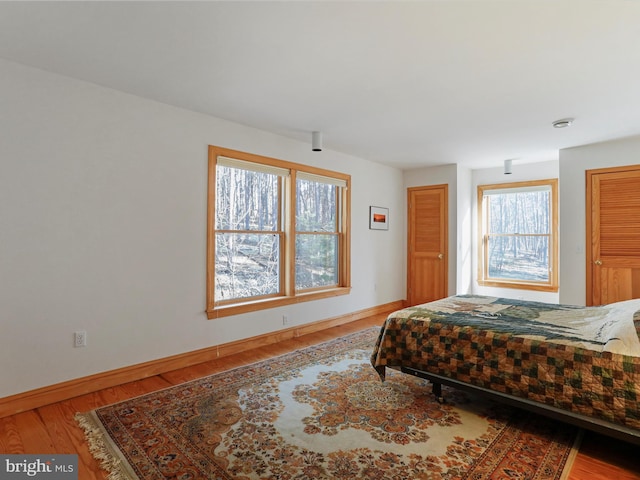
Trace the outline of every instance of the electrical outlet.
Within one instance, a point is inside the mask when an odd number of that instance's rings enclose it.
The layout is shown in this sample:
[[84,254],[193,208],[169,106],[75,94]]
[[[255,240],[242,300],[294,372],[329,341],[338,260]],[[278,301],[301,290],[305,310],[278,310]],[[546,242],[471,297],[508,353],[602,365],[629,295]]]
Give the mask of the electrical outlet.
[[288,315],[283,315],[282,317],[282,321],[283,325],[287,326],[289,322],[289,318]]
[[87,346],[87,332],[85,331],[76,331],[74,334],[74,347],[83,347]]

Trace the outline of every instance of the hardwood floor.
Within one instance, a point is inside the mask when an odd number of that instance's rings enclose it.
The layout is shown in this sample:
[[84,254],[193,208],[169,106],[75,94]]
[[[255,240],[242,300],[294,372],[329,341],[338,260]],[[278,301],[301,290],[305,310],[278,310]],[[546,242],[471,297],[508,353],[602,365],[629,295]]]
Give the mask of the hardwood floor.
[[[106,389],[0,419],[0,453],[59,453],[77,453],[79,457],[79,480],[106,479],[106,474],[98,468],[98,464],[91,455],[85,442],[83,433],[74,420],[75,413],[86,411],[197,378],[251,363],[335,338],[339,336],[373,326],[381,325],[385,315],[377,315],[341,326],[288,340],[272,345],[218,359],[111,388]],[[586,431],[582,445],[569,476],[567,480],[640,480],[640,447]]]

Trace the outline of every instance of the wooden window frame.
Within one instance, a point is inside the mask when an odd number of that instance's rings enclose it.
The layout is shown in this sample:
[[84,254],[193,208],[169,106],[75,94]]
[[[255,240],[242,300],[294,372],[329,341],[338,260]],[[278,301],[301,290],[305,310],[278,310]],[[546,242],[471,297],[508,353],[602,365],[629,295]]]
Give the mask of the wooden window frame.
[[[282,160],[215,146],[209,146],[208,157],[207,272],[207,318],[212,319],[298,303],[349,294],[351,289],[350,254],[350,204],[351,176],[346,174]],[[283,211],[282,224],[283,238],[281,238],[281,292],[276,295],[215,302],[215,239],[216,167],[219,156],[289,170],[289,176],[282,179],[281,183],[284,190],[282,210]],[[325,288],[317,288],[296,292],[295,283],[295,238],[296,178],[298,172],[336,179],[346,184],[341,190],[338,239],[338,285]]]
[[[478,250],[478,262],[477,281],[480,286],[484,286],[508,288],[550,292],[557,292],[559,288],[558,281],[558,200],[558,179],[546,179],[542,180],[486,185],[478,185],[477,190]],[[486,227],[487,218],[484,201],[484,191],[518,189],[543,186],[550,187],[550,197],[551,203],[550,210],[551,220],[550,218],[549,246],[550,250],[549,255],[550,269],[548,282],[539,282],[523,280],[505,280],[488,277],[487,252],[488,244],[487,240]]]

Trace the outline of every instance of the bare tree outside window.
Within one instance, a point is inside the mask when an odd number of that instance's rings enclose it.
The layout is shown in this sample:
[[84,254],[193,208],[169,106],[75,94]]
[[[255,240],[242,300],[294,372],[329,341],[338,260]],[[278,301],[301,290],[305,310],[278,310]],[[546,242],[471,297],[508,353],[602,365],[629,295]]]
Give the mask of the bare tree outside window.
[[209,157],[207,263],[207,314],[210,319],[301,302],[349,294],[350,290],[350,176],[338,172],[214,146],[209,146]]
[[557,242],[556,238],[557,222],[557,180],[500,185],[479,186],[478,200],[480,205],[481,245],[479,260],[481,264],[479,283],[485,285],[499,285],[520,288],[535,287],[539,289],[557,289]]
[[258,172],[218,165],[216,179],[216,216],[215,301],[254,297],[277,294],[280,290],[280,238],[282,234],[279,206],[280,202],[280,177],[273,174]]
[[337,186],[321,182],[298,179],[297,184],[296,205],[296,289],[301,290],[338,285],[338,241],[339,227],[337,221],[338,201]]
[[489,247],[488,269],[490,278],[502,278],[548,282],[550,269],[549,260],[550,210],[550,196],[548,191],[516,192],[490,195],[487,199],[488,205],[488,229],[487,236]]

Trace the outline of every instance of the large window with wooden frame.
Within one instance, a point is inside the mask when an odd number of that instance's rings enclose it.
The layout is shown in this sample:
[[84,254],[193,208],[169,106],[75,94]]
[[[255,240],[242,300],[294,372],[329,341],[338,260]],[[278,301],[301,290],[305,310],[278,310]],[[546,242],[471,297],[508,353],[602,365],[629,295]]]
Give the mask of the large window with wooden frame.
[[350,175],[252,154],[211,146],[209,152],[207,292],[207,312],[209,319],[293,303],[349,293],[350,289]]
[[478,222],[479,228],[478,281],[479,285],[547,291],[558,291],[558,230],[557,179],[514,183],[478,186]]

